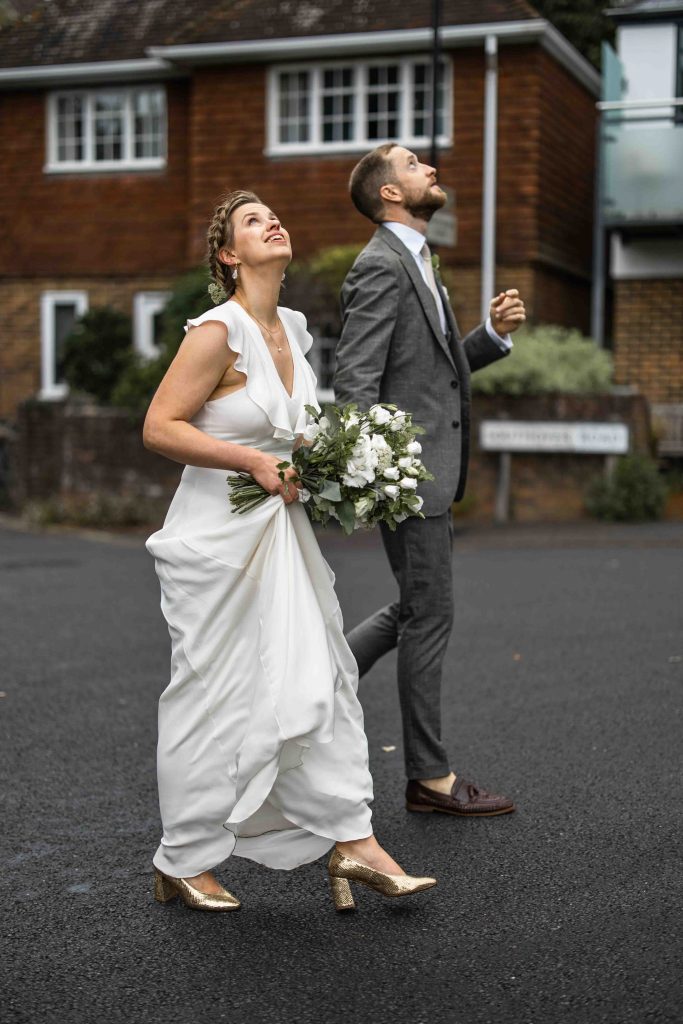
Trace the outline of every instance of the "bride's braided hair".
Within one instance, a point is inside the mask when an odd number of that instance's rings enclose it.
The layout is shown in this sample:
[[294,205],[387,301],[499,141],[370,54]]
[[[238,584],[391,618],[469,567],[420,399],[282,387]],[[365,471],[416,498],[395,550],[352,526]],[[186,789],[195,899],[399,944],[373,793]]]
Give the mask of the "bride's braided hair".
[[212,283],[209,287],[209,292],[215,303],[226,301],[234,292],[236,285],[231,273],[232,268],[220,261],[219,256],[220,249],[232,247],[234,235],[231,217],[235,210],[248,203],[262,203],[259,198],[253,191],[237,190],[228,194],[215,209],[207,234],[208,262]]

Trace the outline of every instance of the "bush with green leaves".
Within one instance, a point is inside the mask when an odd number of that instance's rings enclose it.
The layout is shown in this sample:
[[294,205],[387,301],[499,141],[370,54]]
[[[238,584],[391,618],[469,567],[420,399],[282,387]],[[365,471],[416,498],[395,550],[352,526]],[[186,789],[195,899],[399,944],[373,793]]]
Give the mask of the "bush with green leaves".
[[132,331],[131,318],[118,310],[108,307],[94,307],[80,318],[65,340],[63,351],[63,366],[64,378],[72,391],[90,396],[103,405],[111,402],[113,394],[121,377],[135,362],[131,343]]
[[596,518],[612,521],[634,522],[661,519],[667,495],[667,488],[660,475],[655,461],[645,455],[628,455],[618,459],[613,471],[607,476],[596,479],[588,490],[585,501],[587,512]]
[[549,325],[525,328],[514,336],[514,350],[510,357],[496,362],[472,376],[472,391],[481,394],[529,395],[550,393],[585,394],[604,393],[612,388],[612,356],[575,330]]

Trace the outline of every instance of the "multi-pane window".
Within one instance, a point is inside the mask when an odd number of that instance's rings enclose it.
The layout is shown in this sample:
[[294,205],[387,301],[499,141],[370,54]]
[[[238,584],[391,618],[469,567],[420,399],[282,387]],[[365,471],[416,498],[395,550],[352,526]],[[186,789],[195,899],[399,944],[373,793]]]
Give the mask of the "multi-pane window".
[[349,141],[353,139],[355,102],[355,69],[351,67],[338,67],[323,70],[322,77],[321,108],[322,136],[324,142]]
[[[358,149],[368,144],[391,140],[410,145],[426,144],[431,138],[431,59],[413,57],[349,62],[338,61],[323,65],[280,66],[272,68],[269,77],[269,151],[273,153]],[[450,63],[444,59],[441,63],[437,93],[437,135],[440,145],[450,144]]]
[[[432,81],[432,64],[415,64],[413,68],[413,109],[412,113],[413,121],[413,132],[415,136],[422,136],[431,135]],[[445,68],[441,63],[437,79],[437,135],[444,135],[444,118],[445,100],[444,96],[445,80]]]
[[280,74],[279,107],[279,142],[284,143],[301,143],[309,141],[310,119],[310,91],[309,74],[305,71],[286,73]]
[[400,118],[402,94],[402,84],[400,78],[400,64],[382,64],[377,66],[370,66],[367,70],[367,136],[369,140],[392,139],[400,135]]
[[160,87],[145,86],[52,93],[48,99],[48,170],[90,170],[164,166],[166,151],[166,107],[165,90]]
[[68,391],[63,372],[63,357],[64,343],[79,318],[87,311],[88,305],[87,293],[78,291],[51,291],[42,293],[41,300],[41,397],[51,399],[64,397]]

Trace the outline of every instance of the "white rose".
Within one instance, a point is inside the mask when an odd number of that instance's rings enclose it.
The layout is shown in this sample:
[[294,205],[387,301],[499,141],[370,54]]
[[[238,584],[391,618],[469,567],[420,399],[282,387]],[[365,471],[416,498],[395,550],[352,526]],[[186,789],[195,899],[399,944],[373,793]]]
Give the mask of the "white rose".
[[408,467],[405,470],[406,475],[413,477],[419,476],[419,470],[415,465]]
[[393,414],[392,421],[390,425],[390,429],[395,432],[404,428],[406,423],[406,418],[404,413],[400,410]]
[[413,461],[411,456],[407,456],[399,458],[398,462],[398,466],[403,469],[406,469],[412,466]]
[[359,416],[355,413],[350,413],[347,418],[346,421],[347,426],[356,426],[359,422]]
[[417,481],[414,479],[409,477],[405,477],[400,480],[400,487],[406,490],[415,490],[417,487]]
[[399,493],[399,487],[395,485],[385,485],[384,490],[385,494],[392,498],[396,498]]
[[369,439],[371,447],[376,451],[383,451],[390,448],[386,439],[382,435],[374,433]]
[[320,432],[320,426],[314,421],[313,421],[307,425],[304,430],[303,435],[304,440],[308,442],[313,442]]
[[391,412],[379,405],[373,405],[369,411],[369,415],[375,424],[380,425],[388,423],[392,418]]
[[367,496],[363,496],[355,501],[354,505],[356,517],[360,519],[364,519],[374,506],[374,500]]
[[324,416],[319,419],[319,430],[323,432],[327,432],[330,426],[330,422],[328,418]]
[[400,476],[399,468],[394,467],[389,467],[383,471],[383,476],[388,479],[393,480],[398,480]]
[[299,500],[304,503],[309,501],[311,497],[311,493],[306,487],[302,487],[299,492]]
[[422,448],[421,444],[417,441],[413,440],[406,446],[406,450],[412,455],[420,454],[422,452]]

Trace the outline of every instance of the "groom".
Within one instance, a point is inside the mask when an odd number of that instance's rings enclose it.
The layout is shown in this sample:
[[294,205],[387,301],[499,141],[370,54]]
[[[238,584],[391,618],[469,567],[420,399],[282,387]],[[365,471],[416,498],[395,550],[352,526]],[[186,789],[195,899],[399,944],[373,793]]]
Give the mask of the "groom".
[[424,520],[413,516],[399,525],[394,533],[381,524],[382,540],[399,587],[399,600],[382,609],[353,629],[347,638],[363,676],[380,656],[398,646],[398,684],[403,723],[408,809],[477,817],[508,813],[516,809],[511,799],[493,794],[452,772],[441,738],[441,684],[443,659],[454,619],[451,562],[452,525],[451,504],[463,497],[467,471],[470,417],[470,373],[506,356],[513,345],[508,335],[525,320],[524,306],[515,289],[493,298],[487,321],[461,339],[449,299],[433,264],[425,236],[429,219],[447,198],[436,182],[436,171],[399,144],[388,143],[370,152],[355,166],[350,179],[350,195],[358,211],[379,227],[358,257],[344,283],[341,294],[343,329],[337,350],[334,386],[336,404],[356,403],[364,411],[377,402],[392,403],[413,414],[414,422],[424,427],[422,460],[436,479],[422,485]]

